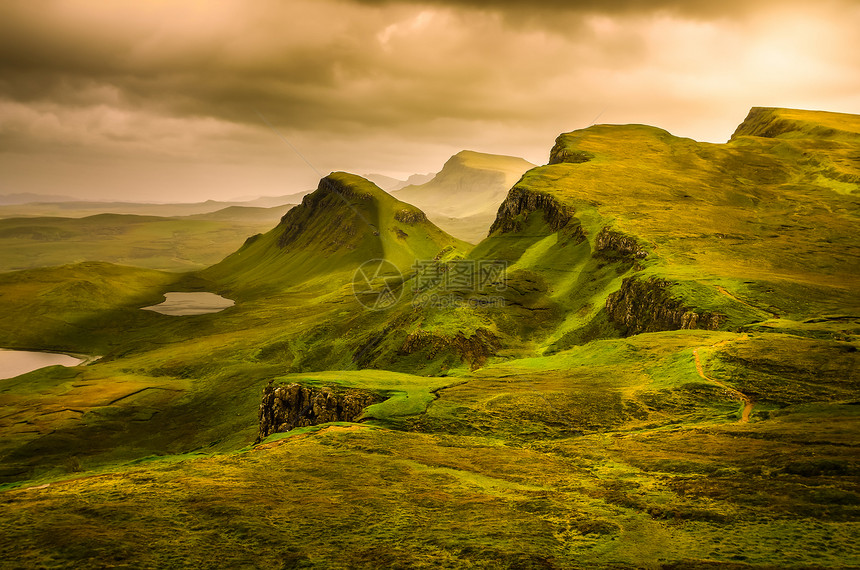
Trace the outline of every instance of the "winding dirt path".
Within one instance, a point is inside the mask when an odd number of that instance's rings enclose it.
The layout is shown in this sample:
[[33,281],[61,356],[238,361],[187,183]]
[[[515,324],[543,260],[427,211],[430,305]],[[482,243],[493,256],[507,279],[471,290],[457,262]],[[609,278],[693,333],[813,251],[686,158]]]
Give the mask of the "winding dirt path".
[[753,399],[749,397],[737,390],[719,381],[705,375],[704,370],[699,355],[699,350],[697,347],[693,352],[697,371],[700,377],[721,387],[731,394],[735,398],[743,402],[744,406],[739,423],[746,423],[748,422],[755,403]]

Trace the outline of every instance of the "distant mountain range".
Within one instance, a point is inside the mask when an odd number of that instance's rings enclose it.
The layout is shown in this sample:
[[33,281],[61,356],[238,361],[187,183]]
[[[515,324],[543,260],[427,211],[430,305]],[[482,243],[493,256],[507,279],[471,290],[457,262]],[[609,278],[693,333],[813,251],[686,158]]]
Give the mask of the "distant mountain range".
[[174,217],[130,214],[101,213],[82,217],[21,217],[0,219],[0,272],[60,265],[88,261],[101,261],[169,271],[189,271],[206,267],[219,261],[239,247],[249,235],[267,230],[281,218],[293,205],[268,208],[231,206],[212,212]]
[[427,182],[405,186],[396,193],[398,199],[414,204],[426,212],[429,219],[451,234],[470,243],[476,243],[486,237],[500,205],[510,189],[526,171],[536,166],[521,158],[464,150],[451,157],[444,165],[441,171]]
[[74,197],[58,195],[46,195],[34,193],[14,193],[12,194],[0,194],[0,205],[7,205],[52,202],[69,202],[78,201]]
[[[3,205],[4,198],[0,196],[0,218],[44,216],[75,217],[85,217],[104,213],[170,217],[195,215],[212,213],[230,207],[257,208],[270,208],[299,203],[309,191],[279,196],[261,197],[245,201],[222,201],[210,200],[194,203],[149,203],[76,200],[72,198],[64,201],[48,200],[55,197],[30,194],[16,194],[19,198],[5,197],[8,201]],[[23,202],[24,198],[30,201]]]
[[[165,204],[89,201],[54,195],[18,194],[0,197],[0,271],[47,266],[77,261],[106,261],[165,270],[189,270],[208,265],[224,257],[243,241],[242,232],[257,233],[279,219],[293,205],[301,203],[308,191],[280,196],[268,196],[242,200]],[[369,175],[388,190],[399,189],[397,199],[408,198],[428,211],[428,218],[456,238],[475,243],[485,236],[507,191],[531,164],[519,158],[463,151],[450,158],[438,174],[414,174],[404,181],[380,175]],[[335,215],[342,204],[325,202]],[[205,226],[203,220],[217,224]],[[203,248],[207,240],[214,245]]]
[[435,175],[433,172],[426,174],[414,174],[410,176],[405,180],[401,180],[379,174],[370,174],[364,175],[364,178],[376,184],[378,187],[387,192],[392,192],[410,185],[422,184],[431,180]]
[[[370,174],[364,177],[386,192],[398,192],[398,198],[416,205],[427,213],[428,218],[451,235],[471,243],[476,243],[485,237],[498,209],[507,192],[525,171],[535,166],[520,158],[464,150],[451,157],[438,173],[416,174],[402,180],[379,174]],[[83,218],[104,213],[167,217],[204,215],[218,212],[221,219],[231,218],[241,211],[235,209],[224,215],[225,208],[270,208],[299,203],[309,191],[279,196],[268,196],[228,201],[209,200],[195,203],[149,203],[81,200],[66,196],[23,193],[0,196],[0,218],[41,217]]]

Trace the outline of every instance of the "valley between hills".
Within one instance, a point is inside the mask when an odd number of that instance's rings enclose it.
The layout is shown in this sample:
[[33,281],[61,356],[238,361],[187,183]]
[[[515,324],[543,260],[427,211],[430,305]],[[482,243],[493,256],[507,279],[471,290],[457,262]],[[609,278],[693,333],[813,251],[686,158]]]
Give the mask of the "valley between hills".
[[[754,107],[726,144],[701,143],[647,125],[597,125],[558,136],[545,165],[467,151],[455,155],[435,178],[388,193],[364,177],[335,171],[292,208],[188,214],[196,225],[159,213],[131,234],[117,213],[108,221],[131,238],[122,243],[98,241],[99,257],[65,265],[45,246],[93,234],[91,217],[0,220],[4,270],[0,275],[0,347],[99,356],[86,366],[44,368],[0,382],[0,567],[400,568],[628,568],[699,569],[858,568],[860,521],[860,115]],[[163,301],[165,293],[207,291],[236,302],[219,313],[180,317],[139,310]],[[247,232],[214,260],[193,252],[199,244]],[[27,261],[23,243],[44,258],[22,270],[8,270]],[[177,230],[183,232],[181,261],[172,253]],[[132,250],[157,235],[158,251]]]

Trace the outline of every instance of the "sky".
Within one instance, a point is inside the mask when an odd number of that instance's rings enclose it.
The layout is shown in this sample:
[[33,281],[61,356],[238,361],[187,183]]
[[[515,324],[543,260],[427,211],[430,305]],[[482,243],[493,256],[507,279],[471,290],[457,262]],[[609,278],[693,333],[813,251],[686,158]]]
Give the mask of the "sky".
[[315,188],[319,177],[336,170],[397,176],[438,171],[447,158],[463,149],[518,156],[544,165],[556,135],[598,123],[645,123],[700,141],[725,142],[752,106],[776,106],[860,113],[860,3],[853,0],[602,0],[555,0],[540,2],[457,0],[416,1],[356,0],[134,0],[3,0],[0,4],[0,195],[27,192],[71,196],[82,199],[175,202],[281,195]]

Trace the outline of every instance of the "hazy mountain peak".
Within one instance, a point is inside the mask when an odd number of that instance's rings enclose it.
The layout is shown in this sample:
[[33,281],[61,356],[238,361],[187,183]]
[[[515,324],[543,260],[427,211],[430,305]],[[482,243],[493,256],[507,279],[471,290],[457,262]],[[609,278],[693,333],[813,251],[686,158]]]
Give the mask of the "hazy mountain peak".
[[426,212],[432,221],[456,237],[475,243],[485,236],[499,206],[509,190],[525,172],[535,166],[522,158],[463,150],[454,155],[446,161],[441,171],[431,180],[423,184],[408,186],[398,192],[396,196],[416,205]]
[[457,165],[469,168],[487,170],[506,172],[514,171],[520,174],[525,171],[535,166],[522,158],[513,156],[484,153],[470,150],[462,150],[451,157],[444,165],[441,173],[445,171],[446,167],[450,168]]
[[434,177],[436,173],[418,174],[412,174],[405,180],[400,180],[393,177],[374,173],[362,175],[364,178],[372,182],[387,192],[391,192],[399,190],[410,185],[416,185],[426,183]]
[[398,187],[398,185],[404,184],[404,182],[395,178],[381,174],[375,173],[361,175],[366,179],[372,182],[385,191],[390,191]]

